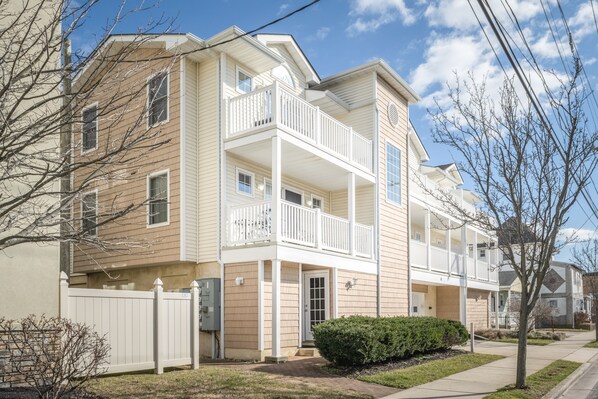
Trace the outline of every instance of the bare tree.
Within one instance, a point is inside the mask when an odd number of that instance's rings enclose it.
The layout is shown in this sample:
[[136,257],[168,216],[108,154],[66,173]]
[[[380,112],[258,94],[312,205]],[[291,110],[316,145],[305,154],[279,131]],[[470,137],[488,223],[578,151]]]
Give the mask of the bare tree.
[[[551,116],[551,127],[547,125],[530,104],[520,99],[512,80],[507,79],[499,91],[499,97],[495,103],[483,82],[476,82],[472,77],[456,83],[450,90],[453,109],[444,111],[441,107],[432,116],[435,123],[434,138],[436,142],[448,145],[460,154],[460,168],[469,178],[482,202],[475,213],[467,211],[448,193],[439,195],[449,211],[466,221],[487,230],[496,230],[500,248],[511,261],[513,268],[522,285],[519,323],[524,326],[528,324],[529,317],[539,299],[544,278],[550,267],[550,259],[564,245],[556,240],[558,232],[568,220],[568,214],[596,168],[598,133],[590,130],[584,108],[588,93],[581,81],[582,69],[579,59],[574,59],[570,79],[560,80],[560,87],[556,94],[548,93],[545,109]],[[522,327],[519,331],[516,387],[525,387],[527,331]]]
[[[2,69],[0,76],[0,251],[26,243],[81,243],[107,250],[128,250],[132,247],[147,245],[127,237],[105,237],[91,233],[107,223],[126,219],[127,215],[143,206],[145,202],[116,197],[103,202],[97,218],[85,217],[84,212],[74,212],[73,202],[82,198],[81,194],[104,182],[115,182],[133,179],[136,171],[129,166],[134,164],[138,167],[150,162],[147,154],[166,142],[158,127],[148,127],[147,111],[153,100],[146,101],[147,81],[131,81],[138,70],[151,67],[153,60],[160,60],[160,68],[169,70],[176,61],[176,55],[157,49],[138,55],[138,50],[144,48],[147,43],[170,28],[167,20],[152,21],[124,41],[114,40],[113,32],[119,24],[133,13],[141,12],[148,6],[130,6],[123,2],[118,11],[90,45],[95,51],[76,51],[69,55],[69,38],[84,35],[83,29],[91,14],[101,5],[98,0],[46,0],[12,1],[0,0],[0,62]],[[102,123],[101,139],[96,139],[94,151],[79,156],[90,143],[83,143],[81,129],[91,116],[83,110],[92,102],[100,102],[94,117]],[[60,62],[62,52],[66,62]]]
[[0,366],[0,373],[11,377],[13,381],[29,387],[35,391],[38,397],[44,399],[68,397],[77,397],[91,380],[107,370],[107,360],[110,348],[105,338],[97,334],[92,327],[84,324],[74,323],[67,319],[29,316],[19,321],[0,318],[0,345],[9,355],[8,362]]
[[[524,328],[528,332],[532,331],[536,327],[539,322],[551,320],[559,315],[558,309],[551,307],[547,301],[540,299],[534,308],[530,313],[528,317],[527,324]],[[517,298],[512,300],[510,304],[510,309],[518,315],[513,318],[518,332],[522,326],[519,318],[521,305],[521,301]]]
[[[573,262],[582,269],[585,277],[584,282],[584,292],[587,284],[587,287],[592,299],[592,308],[594,312],[594,322],[598,321],[598,239],[594,238],[595,239],[587,241],[580,246],[573,249]],[[598,329],[596,329],[596,341],[598,341]]]

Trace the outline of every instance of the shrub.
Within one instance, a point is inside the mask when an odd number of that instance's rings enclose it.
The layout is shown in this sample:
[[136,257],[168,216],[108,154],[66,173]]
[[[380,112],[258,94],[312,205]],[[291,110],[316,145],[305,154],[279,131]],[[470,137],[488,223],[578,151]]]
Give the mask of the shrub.
[[87,325],[75,323],[69,320],[58,318],[36,317],[32,315],[18,321],[0,318],[0,349],[4,348],[2,352],[8,356],[8,361],[0,365],[0,375],[8,376],[20,385],[29,386],[35,393],[38,398],[51,398],[76,397],[83,393],[84,386],[93,378],[104,372],[106,368],[109,348],[105,338],[100,336]]
[[350,316],[327,321],[314,327],[313,331],[316,345],[322,356],[334,364],[340,366],[354,366],[385,361],[390,359],[408,357],[418,353],[424,353],[465,343],[468,337],[465,327],[457,321],[443,320],[430,317],[384,317],[380,318],[361,316]]

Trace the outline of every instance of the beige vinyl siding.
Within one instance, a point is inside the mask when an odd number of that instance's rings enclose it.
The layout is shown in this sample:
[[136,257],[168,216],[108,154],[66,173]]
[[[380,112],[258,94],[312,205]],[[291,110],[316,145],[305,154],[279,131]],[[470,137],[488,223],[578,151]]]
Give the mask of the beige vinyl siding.
[[437,298],[437,304],[436,317],[441,319],[460,320],[460,298],[459,287],[449,286],[437,286],[436,290]]
[[372,100],[373,102],[375,98],[373,73],[362,73],[364,74],[357,75],[338,83],[328,89],[341,99],[351,105],[359,103],[363,101]]
[[[364,186],[356,189],[356,205],[355,214],[356,222],[367,225],[373,225],[375,220],[375,195],[374,186]],[[330,211],[333,215],[344,218],[348,218],[348,195],[346,190],[344,191],[336,191],[330,193],[330,202],[331,204]]]
[[[407,100],[398,95],[383,79],[378,78],[379,136],[379,179],[380,201],[379,209],[380,227],[380,278],[381,282],[380,303],[381,315],[406,315],[408,311],[408,220],[407,173]],[[401,205],[397,205],[388,201],[386,193],[386,145],[388,141],[401,150]],[[399,127],[394,127],[389,123],[387,115],[387,106],[390,101],[395,103],[399,110]]]
[[[300,301],[299,284],[299,265],[291,262],[282,262],[281,267],[281,301],[280,316],[281,320],[280,335],[280,344],[281,348],[297,347],[299,336],[299,305]],[[264,349],[272,349],[272,272],[271,261],[265,262],[264,273]]]
[[[74,272],[84,272],[97,270],[101,268],[124,267],[176,262],[180,260],[180,85],[180,68],[178,60],[171,65],[170,59],[160,59],[137,66],[136,73],[132,74],[123,82],[119,82],[120,87],[143,87],[150,76],[169,67],[169,121],[152,128],[160,132],[157,140],[162,140],[166,143],[150,152],[144,149],[132,150],[127,156],[134,159],[125,166],[105,166],[104,170],[119,176],[94,182],[92,189],[97,189],[100,214],[122,209],[130,204],[142,204],[147,198],[147,176],[155,172],[169,170],[169,187],[170,191],[169,218],[170,223],[166,226],[147,228],[147,207],[140,207],[115,223],[99,227],[99,234],[102,239],[122,242],[145,243],[146,247],[132,248],[125,252],[111,252],[83,245],[76,246],[74,250]],[[129,111],[119,117],[109,116],[100,116],[98,126],[98,151],[109,145],[110,137],[123,135],[126,130],[135,125],[147,101],[147,91],[142,95],[137,96],[129,107]],[[90,99],[89,104],[97,101],[100,111],[105,103],[114,93],[114,87],[107,87],[96,98]],[[151,58],[156,55],[156,50],[136,50],[134,57]],[[75,200],[73,209],[76,219],[80,218],[80,201]],[[79,185],[84,175],[75,173],[74,178],[75,187]],[[80,129],[76,128],[74,134],[75,143],[81,139]],[[144,119],[138,131],[145,131],[147,121]],[[86,156],[76,152],[75,156],[78,162]],[[118,68],[131,68],[127,63]],[[119,72],[112,72],[116,77]]]
[[[265,200],[265,189],[261,192],[256,186],[260,183],[264,184],[264,179],[271,180],[271,171],[265,169],[260,166],[242,159],[228,153],[227,160],[227,205],[232,206],[249,204]],[[282,186],[297,190],[303,193],[303,206],[307,206],[307,201],[311,199],[312,194],[323,198],[323,212],[329,213],[330,209],[330,205],[329,194],[304,182],[282,176]],[[237,193],[236,187],[237,181],[236,171],[238,167],[255,175],[253,186],[253,197]]]
[[[225,348],[244,349],[252,349],[257,350],[258,346],[258,273],[257,262],[249,262],[247,263],[229,264],[225,265],[224,292],[225,292],[224,303]],[[238,277],[244,277],[244,284],[240,285],[236,285],[235,280]]]
[[490,292],[488,291],[472,289],[467,289],[467,323],[474,323],[475,329],[483,329],[488,328],[489,324],[488,322],[489,300],[489,296]]
[[185,110],[184,133],[184,173],[185,196],[184,201],[185,208],[184,213],[185,217],[184,224],[185,241],[186,251],[182,255],[182,260],[190,260],[194,261],[198,259],[198,206],[199,189],[198,184],[199,179],[198,158],[199,149],[198,144],[198,84],[197,80],[198,64],[188,59],[185,59],[185,87],[184,98]]
[[[307,83],[305,77],[293,59],[291,55],[283,44],[273,44],[268,46],[271,49],[280,55],[285,59],[287,67],[293,79],[294,85],[294,91],[298,96],[304,97],[304,91],[307,86]],[[270,74],[272,80],[276,80],[269,71],[268,74]]]
[[198,121],[198,139],[199,143],[197,168],[198,172],[198,205],[199,209],[198,240],[198,257],[200,262],[213,261],[217,259],[218,247],[219,181],[219,159],[218,155],[219,145],[218,122],[219,118],[218,111],[218,83],[217,74],[218,62],[214,60],[199,63],[199,77],[198,81],[199,89],[198,106],[199,110]]
[[[361,315],[376,316],[377,308],[377,280],[376,275],[356,272],[346,270],[338,269],[337,274],[338,316]],[[357,279],[356,284],[352,288],[348,289],[346,285],[348,281],[352,281],[353,278]]]
[[354,131],[362,136],[371,140],[374,135],[374,127],[375,123],[374,116],[374,104],[370,104],[356,109],[352,109],[347,113],[334,116],[341,122],[348,126],[353,128]]

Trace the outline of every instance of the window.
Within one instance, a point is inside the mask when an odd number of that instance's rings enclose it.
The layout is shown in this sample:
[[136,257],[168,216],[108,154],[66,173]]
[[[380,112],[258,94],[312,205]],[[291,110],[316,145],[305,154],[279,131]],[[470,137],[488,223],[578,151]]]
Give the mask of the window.
[[386,167],[386,182],[387,200],[399,205],[401,204],[401,153],[399,149],[390,143],[387,142],[386,148],[387,152]]
[[485,258],[486,256],[486,251],[485,249],[481,249],[480,252],[480,258]]
[[549,307],[552,308],[557,308],[558,306],[558,301],[556,300],[549,300]]
[[292,77],[289,71],[285,66],[281,65],[279,65],[272,70],[272,74],[275,78],[288,85],[294,88],[294,82]]
[[252,76],[247,73],[239,68],[237,66],[237,90],[243,93],[248,93],[252,91],[253,87],[253,80]]
[[93,191],[83,195],[81,203],[82,229],[83,234],[90,236],[97,236],[97,219],[98,213],[97,196],[97,192]]
[[318,196],[312,195],[311,199],[312,205],[311,205],[313,209],[323,209],[323,200],[322,198]]
[[157,124],[168,120],[168,76],[167,72],[162,72],[155,75],[150,79],[148,88],[149,92],[148,117],[148,123],[150,127],[157,125]]
[[157,225],[165,224],[169,222],[168,208],[169,180],[168,171],[164,171],[149,176],[148,181],[148,225],[152,226]]
[[84,152],[97,148],[97,132],[98,128],[97,113],[97,105],[93,105],[86,108],[82,111],[82,152]]
[[298,205],[302,205],[303,203],[303,194],[300,192],[292,189],[284,188],[283,191],[283,199],[287,201]]
[[253,188],[254,174],[241,169],[237,168],[236,172],[237,174],[237,193],[249,196],[253,196]]
[[414,235],[414,239],[419,242],[422,242],[422,236],[420,232],[415,232]]
[[264,189],[264,200],[271,200],[272,198],[272,185],[271,181],[267,180],[265,180]]

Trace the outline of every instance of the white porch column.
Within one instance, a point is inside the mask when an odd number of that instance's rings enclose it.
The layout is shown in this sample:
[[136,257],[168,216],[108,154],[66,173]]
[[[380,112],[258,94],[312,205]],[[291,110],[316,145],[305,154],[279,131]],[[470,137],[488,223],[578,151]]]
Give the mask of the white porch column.
[[478,266],[477,268],[478,260],[478,246],[477,248],[478,241],[477,232],[474,232],[473,247],[474,270],[474,274],[476,279],[478,278]]
[[460,299],[459,297],[460,309],[460,320],[463,325],[467,326],[467,287],[459,287],[459,291]]
[[465,279],[466,281],[468,277],[468,264],[467,237],[467,224],[464,224],[461,229],[461,247],[462,259],[463,275]]
[[258,351],[264,351],[264,274],[264,261],[259,259],[258,264]]
[[430,210],[426,208],[424,216],[424,227],[425,231],[424,231],[426,247],[426,260],[427,270],[431,270],[432,263],[431,258],[431,240],[430,217]]
[[452,268],[451,261],[452,260],[451,253],[451,221],[447,219],[447,228],[445,232],[445,239],[446,243],[447,257],[448,273],[450,276],[452,272]]
[[275,258],[272,262],[272,353],[271,357],[267,359],[267,361],[278,362],[286,360],[281,356],[280,341],[280,329],[281,325],[280,321],[281,291],[281,260]]
[[272,137],[271,159],[272,174],[271,178],[272,182],[272,202],[271,235],[271,242],[276,243],[280,241],[281,225],[281,139],[277,136]]
[[351,256],[355,256],[355,173],[349,173],[348,178],[348,209],[349,231],[349,252]]

